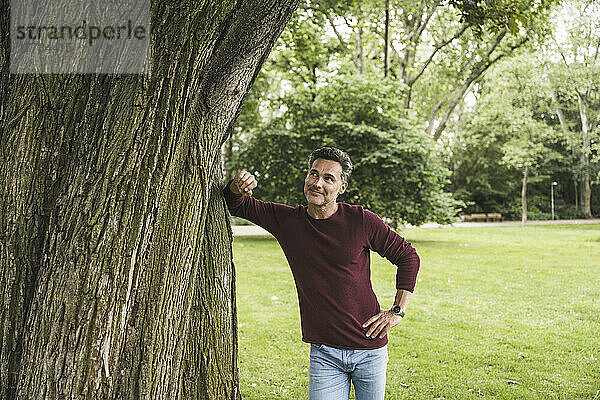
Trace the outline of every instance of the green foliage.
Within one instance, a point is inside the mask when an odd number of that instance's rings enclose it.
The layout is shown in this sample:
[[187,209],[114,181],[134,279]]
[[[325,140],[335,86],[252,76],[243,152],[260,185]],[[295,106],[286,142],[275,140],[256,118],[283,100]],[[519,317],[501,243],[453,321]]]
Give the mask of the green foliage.
[[529,174],[527,193],[528,212],[530,219],[542,218],[550,215],[549,186],[552,181],[560,180],[563,185],[568,181],[562,174],[577,162],[571,155],[555,115],[549,113],[551,102],[541,68],[529,52],[523,51],[519,56],[498,65],[480,84],[480,94],[476,108],[465,116],[459,125],[460,129],[454,144],[452,162],[454,166],[453,187],[458,198],[474,203],[469,211],[499,211],[509,218],[517,218],[521,212],[521,188],[524,169],[528,169]]
[[594,203],[598,204],[598,200],[594,200],[594,191],[595,177],[600,175],[600,165],[598,161],[597,144],[600,139],[600,86],[600,21],[600,2],[593,0],[571,0],[564,4],[554,17],[555,28],[553,40],[545,43],[541,57],[545,61],[549,85],[553,93],[554,107],[563,111],[563,128],[574,154],[579,156],[580,164],[572,166],[571,171],[574,179],[580,182],[580,191],[581,203],[589,218],[594,212]]
[[504,145],[502,149],[504,154],[502,160],[506,164],[520,170],[527,168],[536,167],[541,160],[559,156],[552,151],[546,144],[551,142],[556,137],[556,133],[543,122],[534,119],[530,112],[522,108],[508,107],[501,112],[511,119],[505,129],[510,138]]
[[444,189],[449,173],[442,165],[431,139],[411,121],[403,117],[397,106],[398,97],[403,88],[400,84],[386,84],[359,77],[343,77],[315,91],[298,91],[284,100],[286,112],[264,127],[254,131],[238,157],[237,166],[252,171],[260,182],[256,195],[265,199],[290,204],[305,204],[302,188],[307,168],[307,160],[311,151],[321,146],[335,146],[347,151],[353,161],[355,168],[347,191],[339,200],[362,205],[396,223],[420,224],[429,221],[450,223],[459,205]]
[[329,71],[329,63],[336,59],[336,54],[340,51],[338,42],[326,35],[326,23],[324,15],[313,11],[309,1],[302,1],[299,9],[288,23],[275,47],[272,55],[269,60],[268,69],[285,75],[294,87],[314,89],[315,85],[319,82],[320,75]]
[[[589,172],[592,179],[592,208],[600,209],[600,200],[593,197],[600,192],[599,139],[597,130],[591,133],[590,166],[584,168],[580,161],[581,142],[578,101],[573,88],[582,82],[597,82],[600,71],[580,66],[542,68],[539,55],[552,20],[549,15],[556,0],[424,1],[390,0],[391,75],[383,80],[384,2],[349,0],[302,0],[298,11],[286,29],[257,81],[256,90],[236,129],[233,148],[234,168],[252,166],[261,178],[261,187],[256,194],[270,200],[298,204],[306,202],[301,190],[308,155],[313,148],[333,143],[348,150],[357,164],[396,177],[398,167],[405,170],[400,188],[376,190],[358,183],[368,181],[358,169],[343,200],[382,209],[393,219],[415,221],[414,215],[434,209],[435,219],[456,207],[452,201],[437,195],[444,192],[446,172],[437,169],[441,162],[454,172],[451,189],[455,192],[454,197],[469,205],[468,211],[500,211],[507,217],[519,218],[522,174],[525,167],[529,170],[528,207],[533,216],[549,212],[549,182],[558,181],[556,209],[574,204],[576,193],[572,181]],[[413,157],[410,143],[420,143],[422,129],[441,127],[450,103],[466,82],[476,77],[466,95],[475,99],[475,105],[460,100],[435,148],[426,139],[415,159],[423,161],[428,153],[430,173],[405,162],[405,157]],[[594,36],[583,28],[593,25],[594,17],[590,14],[567,39],[566,49],[594,49]],[[548,88],[548,82],[552,83],[569,124],[569,135],[563,135]],[[402,196],[418,206],[395,205],[385,199],[395,195]],[[407,189],[430,180],[425,186],[441,188],[431,192]],[[592,89],[589,110],[598,110],[597,91]],[[345,76],[334,83],[335,90],[330,89],[332,76]],[[594,3],[581,0],[572,0],[570,4]],[[361,72],[365,78],[348,78]],[[450,207],[436,207],[449,201]],[[561,59],[555,51],[553,61]]]
[[511,207],[512,199],[519,195],[521,172],[502,162],[504,154],[503,148],[510,138],[502,128],[506,122],[507,116],[496,112],[489,113],[479,113],[463,120],[463,125],[460,131],[455,137],[450,161],[454,169],[452,179],[452,191],[457,198],[471,205],[465,211],[470,212],[500,212],[507,218],[515,218],[520,212]]
[[461,11],[461,20],[474,26],[479,33],[485,29],[490,29],[493,31],[507,30],[513,34],[518,34],[521,29],[531,23],[533,20],[540,19],[540,14],[545,14],[551,6],[558,3],[558,1],[546,0],[531,1],[527,0],[450,0],[449,3]]
[[[471,204],[468,211],[473,212],[485,212],[498,211],[508,218],[518,218],[521,212],[521,187],[524,169],[527,165],[530,174],[528,204],[531,218],[542,217],[541,210],[548,211],[545,183],[551,182],[550,176],[544,174],[547,165],[541,162],[556,162],[561,157],[548,146],[554,140],[553,131],[543,123],[533,120],[528,116],[521,115],[512,108],[503,109],[491,108],[482,110],[466,119],[460,132],[455,139],[451,161],[455,168],[452,180],[454,193],[457,198]],[[536,196],[537,183],[544,191],[543,196]]]

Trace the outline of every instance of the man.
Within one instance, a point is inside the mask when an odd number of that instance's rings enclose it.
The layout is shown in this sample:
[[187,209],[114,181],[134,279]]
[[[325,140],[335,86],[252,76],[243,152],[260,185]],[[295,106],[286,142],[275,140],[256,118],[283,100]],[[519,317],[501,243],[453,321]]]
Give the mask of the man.
[[[420,260],[414,248],[390,228],[376,215],[360,206],[338,203],[336,198],[348,188],[348,180],[353,168],[349,156],[337,148],[325,147],[312,152],[309,159],[309,170],[305,179],[304,192],[308,206],[291,207],[286,205],[261,201],[251,197],[257,185],[255,177],[246,171],[241,171],[225,186],[224,195],[231,214],[247,219],[269,231],[280,243],[292,271],[298,293],[303,341],[311,344],[309,372],[309,400],[349,399],[350,383],[354,385],[357,400],[384,399],[388,357],[387,348],[387,335],[390,329],[400,323],[415,285]],[[397,292],[394,304],[390,310],[381,310],[370,281],[370,250],[374,250],[397,266],[396,284]]]

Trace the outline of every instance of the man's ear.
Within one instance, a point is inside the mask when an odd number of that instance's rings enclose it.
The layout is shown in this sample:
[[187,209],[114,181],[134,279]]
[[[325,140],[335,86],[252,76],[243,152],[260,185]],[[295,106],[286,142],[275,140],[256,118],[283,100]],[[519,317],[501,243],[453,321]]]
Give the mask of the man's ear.
[[348,186],[348,183],[346,182],[344,182],[341,186],[339,191],[338,194],[339,195],[343,194],[346,190]]

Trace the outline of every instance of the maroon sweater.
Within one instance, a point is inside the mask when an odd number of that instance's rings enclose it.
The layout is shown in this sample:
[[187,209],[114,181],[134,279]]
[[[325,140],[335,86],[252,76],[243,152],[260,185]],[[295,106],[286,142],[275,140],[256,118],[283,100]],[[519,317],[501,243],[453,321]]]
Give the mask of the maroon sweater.
[[372,349],[384,346],[388,338],[366,338],[366,329],[361,326],[366,320],[380,311],[380,306],[371,286],[370,275],[370,250],[374,250],[397,266],[396,288],[413,292],[420,263],[418,255],[411,245],[391,229],[375,214],[359,206],[340,203],[337,212],[327,219],[315,219],[308,215],[306,206],[292,207],[235,194],[229,188],[229,182],[223,191],[231,214],[248,220],[266,229],[277,239],[288,261],[297,287],[303,338],[305,342],[352,349]]

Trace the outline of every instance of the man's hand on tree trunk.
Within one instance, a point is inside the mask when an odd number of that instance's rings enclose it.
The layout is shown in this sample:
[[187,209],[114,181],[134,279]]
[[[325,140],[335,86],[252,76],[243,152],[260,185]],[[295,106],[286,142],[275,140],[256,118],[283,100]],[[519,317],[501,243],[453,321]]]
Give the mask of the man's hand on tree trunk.
[[252,196],[253,193],[252,190],[257,187],[258,183],[254,176],[247,171],[242,169],[234,178],[230,185],[230,190],[235,194],[242,194],[248,196]]

